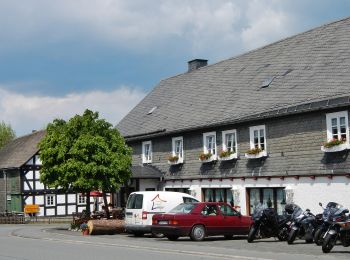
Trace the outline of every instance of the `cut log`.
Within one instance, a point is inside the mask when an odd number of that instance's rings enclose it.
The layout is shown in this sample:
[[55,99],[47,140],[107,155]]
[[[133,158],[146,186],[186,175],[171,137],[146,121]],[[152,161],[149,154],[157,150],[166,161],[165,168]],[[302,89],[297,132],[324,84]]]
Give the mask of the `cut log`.
[[87,224],[89,229],[89,235],[93,235],[115,234],[124,232],[124,220],[112,219],[100,219],[96,220],[89,220]]

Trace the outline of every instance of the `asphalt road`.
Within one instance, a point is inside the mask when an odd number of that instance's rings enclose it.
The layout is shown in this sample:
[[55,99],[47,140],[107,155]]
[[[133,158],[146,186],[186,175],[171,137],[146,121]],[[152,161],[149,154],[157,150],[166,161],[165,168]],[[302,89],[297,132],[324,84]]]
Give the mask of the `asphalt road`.
[[48,259],[52,260],[61,259],[117,259],[126,260],[130,259],[151,260],[164,259],[168,260],[177,259],[187,259],[191,260],[204,259],[242,259],[246,260],[255,259],[299,259],[349,259],[350,255],[350,248],[345,248],[338,244],[330,254],[323,254],[321,248],[313,244],[306,244],[302,241],[298,240],[294,245],[289,245],[285,242],[281,242],[270,239],[262,240],[248,245],[245,237],[226,240],[221,237],[217,237],[209,238],[202,242],[193,242],[187,238],[182,238],[175,242],[169,241],[165,238],[159,239],[149,237],[137,238],[127,234],[108,236],[84,236],[80,233],[65,230],[66,227],[58,227],[51,225],[0,225],[0,259]]

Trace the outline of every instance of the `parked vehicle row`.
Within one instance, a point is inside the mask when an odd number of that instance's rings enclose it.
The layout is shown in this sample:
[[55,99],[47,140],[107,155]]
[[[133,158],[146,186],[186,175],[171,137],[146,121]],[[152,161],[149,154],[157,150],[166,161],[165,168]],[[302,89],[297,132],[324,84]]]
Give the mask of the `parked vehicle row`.
[[282,215],[278,215],[275,209],[271,207],[256,206],[252,216],[244,216],[228,204],[221,202],[200,202],[195,198],[185,193],[173,192],[134,192],[129,197],[126,210],[126,230],[136,236],[140,236],[146,233],[151,233],[156,237],[164,236],[173,241],[179,238],[188,236],[194,241],[202,241],[205,237],[221,235],[228,239],[235,235],[247,235],[247,240],[250,244],[257,239],[274,237],[291,244],[297,239],[303,239],[307,243],[315,242],[316,245],[321,245],[324,253],[330,252],[339,239],[344,247],[350,246],[350,225],[349,210],[334,202],[329,202],[325,208],[319,203],[323,210],[322,214],[315,215],[308,209],[304,210],[295,204],[287,204]]
[[316,245],[322,245],[322,251],[325,253],[329,253],[339,239],[344,248],[350,246],[350,217],[346,214],[350,211],[337,203],[330,201],[324,209],[321,203],[318,204],[323,208],[323,213],[315,215],[307,208],[304,212],[297,204],[287,204],[285,207],[285,212],[283,216],[278,216],[273,208],[268,208],[262,209],[257,206],[253,216],[254,223],[251,227],[249,232],[247,241],[251,243],[254,239],[268,237],[276,237],[280,240],[287,240],[288,244],[292,244],[296,238],[303,239],[308,243],[315,242]]

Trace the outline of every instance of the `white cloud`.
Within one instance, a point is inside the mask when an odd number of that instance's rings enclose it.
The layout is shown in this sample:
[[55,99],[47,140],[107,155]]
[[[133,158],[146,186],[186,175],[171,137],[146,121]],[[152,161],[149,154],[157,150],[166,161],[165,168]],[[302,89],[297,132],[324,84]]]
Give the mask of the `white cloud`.
[[[292,26],[293,22],[293,18],[285,11],[279,6],[278,2],[271,0],[254,0],[249,3],[248,9],[247,7],[246,17],[248,21],[248,26],[242,32],[242,40],[246,50],[256,48],[262,46],[290,35],[293,30]],[[273,5],[270,3],[274,3]]]
[[45,44],[71,40],[81,36],[86,39],[85,43],[96,42],[141,51],[154,51],[161,47],[165,48],[170,41],[175,41],[186,46],[191,50],[193,55],[204,54],[214,50],[219,56],[221,52],[233,53],[232,49],[238,49],[244,44],[245,49],[252,48],[291,33],[289,24],[293,23],[291,17],[283,7],[280,1],[272,0],[257,0],[248,2],[241,0],[224,0],[220,1],[208,0],[184,0],[180,1],[164,0],[153,1],[145,0],[72,0],[49,1],[45,0],[26,0],[19,4],[14,1],[1,1],[0,6],[0,35],[8,40],[0,42],[0,48],[11,48],[24,42],[27,47],[31,44]]
[[42,129],[55,118],[59,118],[68,119],[76,114],[82,114],[85,109],[89,109],[100,113],[100,118],[104,118],[114,125],[120,121],[146,94],[139,90],[126,87],[122,87],[110,92],[95,91],[84,93],[74,93],[61,97],[25,95],[5,90],[0,87],[0,119],[11,124],[12,128],[16,131],[17,135],[22,135],[30,132],[34,129]]

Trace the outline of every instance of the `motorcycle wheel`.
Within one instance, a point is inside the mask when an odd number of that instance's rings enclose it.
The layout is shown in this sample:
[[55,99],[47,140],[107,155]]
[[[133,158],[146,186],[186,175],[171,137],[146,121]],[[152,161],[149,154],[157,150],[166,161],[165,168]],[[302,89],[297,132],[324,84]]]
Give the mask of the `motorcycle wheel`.
[[325,233],[320,227],[319,229],[317,229],[314,235],[314,241],[317,246],[321,246],[323,242],[323,237]]
[[294,240],[295,241],[298,231],[293,229],[290,231],[290,232],[287,240],[288,244],[293,244]]
[[341,242],[344,247],[349,247],[350,245],[350,239],[347,237],[346,232],[345,234],[344,232],[340,234],[340,238]]
[[288,232],[287,228],[283,228],[279,233],[277,236],[280,242],[281,241],[286,241],[288,237]]
[[249,231],[248,237],[247,239],[248,243],[252,243],[254,241],[256,234],[258,230],[258,228],[254,226],[252,226]]
[[331,234],[327,234],[327,235],[324,240],[322,246],[322,251],[325,253],[329,253],[332,249],[336,243],[337,238],[337,234],[333,235]]

